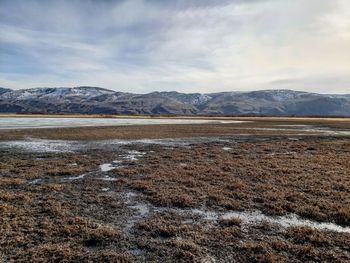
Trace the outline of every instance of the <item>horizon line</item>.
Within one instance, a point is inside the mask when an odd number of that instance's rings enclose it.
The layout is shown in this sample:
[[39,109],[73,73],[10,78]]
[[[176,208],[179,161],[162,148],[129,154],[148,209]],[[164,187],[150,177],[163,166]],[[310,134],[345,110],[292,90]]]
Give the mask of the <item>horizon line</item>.
[[254,89],[245,91],[241,90],[230,90],[226,91],[208,92],[182,92],[174,90],[164,91],[155,90],[145,93],[140,93],[124,91],[120,91],[109,88],[107,88],[99,86],[93,86],[84,85],[80,86],[63,86],[59,87],[55,86],[47,87],[43,86],[43,87],[21,88],[19,88],[15,89],[2,86],[0,86],[0,88],[12,90],[11,91],[25,90],[40,89],[52,89],[56,88],[61,89],[87,88],[95,88],[107,90],[115,92],[129,93],[134,94],[139,94],[164,93],[168,93],[175,92],[185,94],[205,94],[226,93],[238,92],[241,93],[247,93],[261,91],[285,91],[302,92],[311,94],[332,95],[350,95],[350,93],[330,93],[314,92],[302,90],[292,89],[259,89]]

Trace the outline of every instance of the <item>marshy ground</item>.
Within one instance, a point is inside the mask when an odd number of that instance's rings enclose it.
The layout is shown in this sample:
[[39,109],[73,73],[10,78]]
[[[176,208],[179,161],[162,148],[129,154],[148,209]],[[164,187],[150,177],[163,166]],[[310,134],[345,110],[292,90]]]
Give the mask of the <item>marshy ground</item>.
[[159,125],[151,126],[24,130],[0,131],[0,262],[125,262],[345,262],[350,261],[350,128],[349,122],[265,120],[235,125],[231,124],[209,125]]

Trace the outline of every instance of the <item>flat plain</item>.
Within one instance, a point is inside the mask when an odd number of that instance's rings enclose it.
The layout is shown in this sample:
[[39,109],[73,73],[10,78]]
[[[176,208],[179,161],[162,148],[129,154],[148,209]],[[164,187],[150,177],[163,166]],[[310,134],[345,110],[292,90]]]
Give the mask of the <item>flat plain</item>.
[[248,122],[240,123],[156,125],[0,130],[0,261],[9,262],[268,262],[350,262],[350,119],[280,118],[234,118]]

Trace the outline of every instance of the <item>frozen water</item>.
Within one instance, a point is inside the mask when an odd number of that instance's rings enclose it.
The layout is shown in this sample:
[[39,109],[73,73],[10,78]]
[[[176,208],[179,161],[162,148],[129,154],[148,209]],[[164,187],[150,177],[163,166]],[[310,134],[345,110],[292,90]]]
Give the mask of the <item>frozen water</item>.
[[108,163],[104,163],[106,164],[102,164],[99,166],[101,171],[104,172],[105,172],[115,169],[115,168],[112,164]]
[[116,181],[117,179],[112,177],[106,176],[98,178],[97,179],[105,181]]
[[149,213],[149,208],[146,204],[140,203],[138,203],[138,204],[130,206],[131,208],[136,209],[138,214],[142,217],[143,217]]
[[0,129],[14,129],[37,128],[67,127],[75,127],[98,126],[115,126],[138,125],[166,124],[196,124],[219,123],[241,123],[247,121],[224,120],[224,121],[208,119],[183,119],[161,118],[157,119],[149,118],[60,118],[54,117],[50,118],[12,117],[0,117]]
[[129,160],[134,161],[138,160],[138,157],[140,157],[144,155],[145,153],[146,155],[146,153],[133,150],[132,151],[128,151],[128,153],[125,157],[124,155],[124,158]]
[[322,223],[313,221],[306,219],[301,218],[295,214],[291,214],[283,216],[279,216],[275,217],[265,215],[258,211],[252,212],[242,212],[232,211],[222,215],[222,219],[227,219],[236,217],[242,220],[242,222],[247,224],[251,224],[263,221],[266,221],[272,223],[277,224],[283,227],[300,226],[306,226],[314,228],[321,230],[326,230],[338,232],[350,233],[350,227],[344,227],[337,225],[333,223],[325,222]]
[[85,174],[81,174],[81,175],[73,177],[69,177],[66,179],[73,180],[78,180],[83,178],[87,175]]
[[[214,211],[210,211],[201,209],[193,209],[189,211],[194,214],[200,215],[205,220],[212,222],[216,222],[220,218],[225,219],[238,218],[242,220],[242,224],[248,225],[251,224],[255,224],[264,221],[275,224],[285,228],[289,227],[298,226],[305,226],[313,228],[320,230],[333,231],[335,232],[350,233],[350,227],[345,227],[329,222],[318,222],[302,218],[294,214],[291,214],[283,216],[275,216],[275,217],[262,214],[260,211],[247,212],[241,211],[233,211],[222,213]],[[188,212],[188,210],[177,209],[178,212],[184,213]]]
[[0,148],[12,148],[25,151],[28,152],[39,152],[37,153],[52,152],[56,153],[65,152],[70,152],[74,151],[74,142],[72,141],[60,140],[55,140],[35,139],[26,139],[28,140],[10,141],[6,141],[0,142]]
[[43,180],[41,179],[32,179],[34,180],[30,180],[29,179],[28,184],[33,185],[38,184]]
[[201,215],[205,220],[212,221],[216,221],[218,218],[218,213],[214,211],[206,211],[198,209],[195,209],[191,210],[192,213]]

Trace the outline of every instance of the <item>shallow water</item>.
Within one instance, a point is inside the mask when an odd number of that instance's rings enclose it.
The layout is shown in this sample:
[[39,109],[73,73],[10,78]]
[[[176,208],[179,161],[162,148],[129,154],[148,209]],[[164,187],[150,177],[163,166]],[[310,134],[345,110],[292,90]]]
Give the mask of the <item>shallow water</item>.
[[161,124],[194,124],[217,123],[222,123],[226,124],[231,123],[241,123],[246,121],[239,121],[227,120],[223,121],[219,120],[201,119],[178,119],[164,118],[160,119],[144,118],[131,118],[129,119],[125,118],[121,119],[113,118],[48,118],[14,117],[0,117],[0,129],[14,129],[37,128],[66,127],[76,127],[99,126],[115,126],[138,125]]

